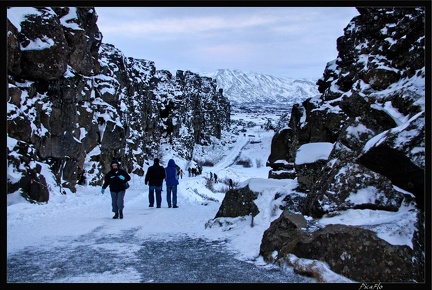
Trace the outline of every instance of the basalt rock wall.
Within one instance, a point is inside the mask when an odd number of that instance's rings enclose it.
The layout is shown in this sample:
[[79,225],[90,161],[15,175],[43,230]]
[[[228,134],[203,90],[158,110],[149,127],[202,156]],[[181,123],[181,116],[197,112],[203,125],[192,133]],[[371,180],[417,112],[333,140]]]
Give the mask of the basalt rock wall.
[[[298,184],[297,189],[285,196],[281,215],[273,221],[263,235],[260,247],[260,254],[265,261],[292,265],[301,273],[322,278],[317,267],[303,267],[300,258],[322,261],[333,271],[355,281],[364,282],[425,282],[425,191],[426,139],[425,58],[425,7],[380,8],[357,7],[359,15],[353,18],[344,30],[344,35],[337,39],[338,57],[327,64],[322,77],[317,82],[320,94],[292,106],[290,121],[274,135],[267,164],[272,167],[268,178],[281,179],[295,179]],[[375,225],[319,225],[320,218],[337,216],[351,210],[400,212],[400,219],[390,220]],[[380,227],[391,229],[397,237],[401,219],[406,221],[406,226],[414,228],[410,245],[394,245],[376,235]],[[247,203],[237,203],[237,210],[222,204],[218,217],[243,216],[260,193],[251,194]],[[308,155],[326,156],[304,162],[301,154],[312,145],[318,150]],[[241,195],[241,189],[227,192],[227,197]]]
[[[304,228],[296,227],[287,213],[281,215],[264,234],[261,246],[261,254],[269,261],[287,261],[291,254],[301,258],[315,259],[325,262],[334,271],[356,281],[409,282],[424,282],[425,250],[424,237],[425,223],[424,216],[425,194],[426,138],[425,76],[425,7],[381,8],[357,7],[359,15],[353,18],[344,30],[344,35],[337,39],[338,57],[327,64],[323,76],[317,83],[321,95],[293,106],[290,120],[285,129],[274,136],[268,163],[272,168],[268,178],[286,178],[288,172],[291,178],[297,178],[299,192],[307,194],[300,208],[290,207],[290,197],[286,197],[287,205],[284,211],[297,213],[312,218]],[[418,216],[413,225],[412,247],[391,244],[378,238],[371,228],[329,225],[314,231],[312,224],[321,218],[352,209],[375,210],[394,212],[401,211],[407,207],[414,207]],[[303,145],[312,144],[332,144],[333,148],[326,158],[310,162],[302,162],[298,155]],[[389,221],[387,226],[396,228],[397,221]],[[279,252],[275,259],[274,251]]]
[[117,158],[128,172],[143,175],[145,162],[160,156],[162,147],[169,145],[186,159],[192,159],[194,144],[209,144],[212,136],[219,138],[222,130],[228,129],[230,124],[230,103],[216,87],[216,81],[189,71],[178,70],[175,76],[164,70],[157,70],[153,61],[128,57],[111,44],[103,43],[103,35],[97,27],[97,11],[93,8],[62,7],[26,8],[8,8],[7,35],[8,92],[7,97],[7,127],[8,193],[19,191],[31,201],[48,201],[49,195],[46,191],[59,191],[63,194],[76,191],[76,185],[100,185],[104,174],[109,168],[111,160]]

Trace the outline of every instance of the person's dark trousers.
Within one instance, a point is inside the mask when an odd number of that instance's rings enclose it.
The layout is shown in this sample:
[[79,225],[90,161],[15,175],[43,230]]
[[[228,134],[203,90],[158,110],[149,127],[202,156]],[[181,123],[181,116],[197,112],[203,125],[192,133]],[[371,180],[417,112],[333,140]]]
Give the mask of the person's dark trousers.
[[160,208],[161,206],[162,199],[161,195],[162,191],[162,186],[158,186],[160,187],[156,187],[155,192],[156,190],[156,200],[157,208]]
[[153,207],[154,205],[154,192],[156,187],[154,186],[149,186],[149,192],[148,196],[149,202],[149,207]]
[[156,194],[156,205],[159,209],[161,207],[162,197],[161,199],[162,186],[149,186],[149,206],[152,207],[154,206],[155,198],[155,192]]

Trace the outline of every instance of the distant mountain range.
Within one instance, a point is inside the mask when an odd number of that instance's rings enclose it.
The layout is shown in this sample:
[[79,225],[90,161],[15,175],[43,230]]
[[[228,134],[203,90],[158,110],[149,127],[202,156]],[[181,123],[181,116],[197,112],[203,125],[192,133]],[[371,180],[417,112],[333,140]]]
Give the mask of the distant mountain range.
[[270,75],[250,72],[246,72],[234,69],[218,69],[217,71],[208,73],[199,73],[200,75],[210,77],[217,80],[218,88],[222,88],[224,96],[228,98],[233,107],[257,105],[275,106],[291,104],[301,102],[309,97],[315,96],[319,94],[316,83],[318,79],[295,79],[287,77],[278,77]]

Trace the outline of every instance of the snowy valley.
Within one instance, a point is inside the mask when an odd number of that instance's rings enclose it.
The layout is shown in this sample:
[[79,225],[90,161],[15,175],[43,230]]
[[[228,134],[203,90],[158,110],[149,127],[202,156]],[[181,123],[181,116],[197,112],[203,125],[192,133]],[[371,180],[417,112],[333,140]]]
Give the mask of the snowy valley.
[[[129,58],[113,45],[102,42],[102,33],[97,26],[97,13],[93,7],[10,7],[8,11],[7,193],[7,282],[12,283],[165,283],[248,283],[252,282],[293,283],[342,283],[409,282],[421,286],[426,281],[428,216],[430,181],[425,178],[429,164],[430,122],[426,122],[430,108],[426,83],[425,46],[427,36],[424,26],[426,14],[424,7],[357,7],[359,14],[348,23],[337,43],[338,55],[327,64],[319,80],[294,80],[229,69],[210,73],[158,70],[152,60]],[[163,187],[162,208],[149,207],[148,190],[143,178],[154,158],[159,158],[164,167],[172,157],[183,170],[178,191],[179,208],[168,208]],[[132,176],[125,200],[124,219],[112,219],[110,194],[101,192],[101,184],[113,158]],[[188,167],[203,166],[202,175],[188,176]],[[234,182],[234,189],[229,188],[229,178]],[[209,177],[217,173],[217,183]]]
[[[191,164],[177,156],[175,152],[166,148],[161,162],[165,167],[169,158],[174,158],[186,174],[180,179],[178,194],[179,209],[167,208],[164,184],[162,196],[162,209],[148,208],[148,186],[144,184],[144,177],[133,175],[125,199],[124,219],[113,221],[109,194],[101,194],[98,186],[80,186],[75,194],[63,195],[53,190],[48,203],[35,206],[27,202],[19,193],[8,195],[7,249],[8,253],[8,283],[15,283],[194,283],[315,283],[317,279],[295,274],[291,266],[281,267],[264,262],[259,255],[259,247],[263,232],[280,213],[281,198],[273,200],[275,193],[286,195],[296,186],[295,180],[269,180],[267,176],[270,168],[265,166],[274,132],[263,128],[269,118],[276,123],[277,115],[246,113],[233,115],[233,132],[225,132],[222,139],[207,147],[197,147],[194,159],[214,166],[203,166],[203,174],[196,176],[188,176],[187,169]],[[262,212],[251,221],[251,216],[214,219],[227,192],[229,178],[233,179],[235,189],[248,185],[262,193],[256,202]],[[314,262],[315,270],[324,282],[354,282],[331,271],[325,265]],[[298,259],[296,263],[308,268],[312,261]],[[209,180],[210,172],[217,173],[219,182],[215,183]],[[164,275],[169,268],[170,276]]]

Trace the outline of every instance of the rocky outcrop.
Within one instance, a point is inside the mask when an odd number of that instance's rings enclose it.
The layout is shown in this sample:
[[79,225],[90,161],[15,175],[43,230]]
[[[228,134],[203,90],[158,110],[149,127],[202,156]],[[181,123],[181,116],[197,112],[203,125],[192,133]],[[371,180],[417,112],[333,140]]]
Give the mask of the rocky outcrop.
[[[276,259],[280,262],[290,255],[323,261],[335,272],[357,281],[418,282],[424,281],[424,241],[421,237],[424,233],[424,218],[425,128],[424,85],[425,75],[424,52],[424,10],[420,8],[359,8],[360,15],[353,19],[337,42],[339,55],[335,61],[328,64],[323,76],[318,82],[321,97],[305,100],[301,106],[294,107],[289,125],[290,131],[283,140],[273,140],[274,144],[288,144],[280,153],[273,150],[279,147],[272,147],[269,163],[275,162],[273,156],[286,156],[286,162],[294,162],[296,175],[299,185],[298,190],[307,193],[301,213],[316,219],[348,209],[366,209],[396,211],[410,203],[415,203],[418,211],[412,248],[401,245],[391,245],[377,237],[374,232],[364,228],[338,225],[331,225],[308,232],[296,228],[292,235],[283,230],[291,223],[283,216],[274,222],[264,236],[261,248],[263,256],[270,260],[270,249],[279,252]],[[301,145],[314,142],[330,142],[334,144],[333,149],[327,160],[317,160],[309,164],[296,164],[296,155]],[[280,232],[284,232],[283,244]],[[367,198],[360,198],[367,193]]]
[[[354,281],[371,282],[383,281],[390,282],[418,282],[425,278],[413,266],[412,258],[415,252],[407,245],[392,245],[378,237],[376,233],[370,230],[354,226],[348,226],[339,224],[331,225],[311,231],[305,218],[299,214],[293,214],[286,209],[279,218],[273,221],[269,229],[264,233],[259,253],[267,260],[275,259],[280,266],[285,263],[292,264],[288,258],[291,254],[305,259],[324,261],[333,271]],[[277,252],[277,256],[273,257],[275,251]],[[307,273],[314,276],[314,273]]]
[[249,189],[249,187],[243,187],[245,188],[235,189],[227,191],[219,210],[216,214],[215,219],[219,217],[231,217],[246,216],[250,215],[253,217],[259,213],[259,209],[253,201],[257,198],[257,194]]
[[[292,256],[324,262],[335,272],[355,281],[392,282],[424,282],[425,251],[424,235],[425,125],[425,8],[396,8],[358,8],[360,15],[353,18],[337,41],[338,57],[327,64],[323,76],[317,83],[321,95],[306,100],[293,106],[290,120],[273,138],[267,165],[272,167],[268,177],[278,179],[287,178],[296,179],[298,183],[297,191],[305,195],[286,196],[284,210],[263,235],[260,252],[266,261],[293,265]],[[417,219],[413,223],[412,247],[404,245],[393,245],[380,238],[371,228],[363,226],[330,225],[318,227],[314,226],[321,218],[336,215],[343,211],[364,209],[396,212],[405,207],[412,207]],[[306,162],[299,160],[299,152],[304,145],[320,143],[332,144],[332,150],[326,157]],[[397,221],[388,221],[387,227],[396,228]],[[300,216],[308,217],[303,222]]]
[[[42,191],[29,190],[30,180],[39,180],[41,187],[65,194],[76,191],[77,184],[100,185],[104,174],[108,170],[112,159],[117,158],[128,172],[143,175],[145,162],[159,156],[162,146],[170,146],[186,159],[192,159],[194,144],[209,144],[212,137],[220,138],[222,131],[230,127],[230,103],[217,88],[215,80],[187,71],[178,71],[174,77],[170,72],[156,69],[154,62],[146,60],[127,57],[113,45],[102,43],[102,35],[97,26],[97,14],[94,8],[54,7],[21,9],[17,7],[8,8],[8,61],[8,104],[7,117],[8,139],[7,153],[8,159],[8,193],[19,191],[30,200],[46,202],[50,196]],[[28,178],[31,173],[36,178]],[[53,180],[49,185],[45,180]]]

